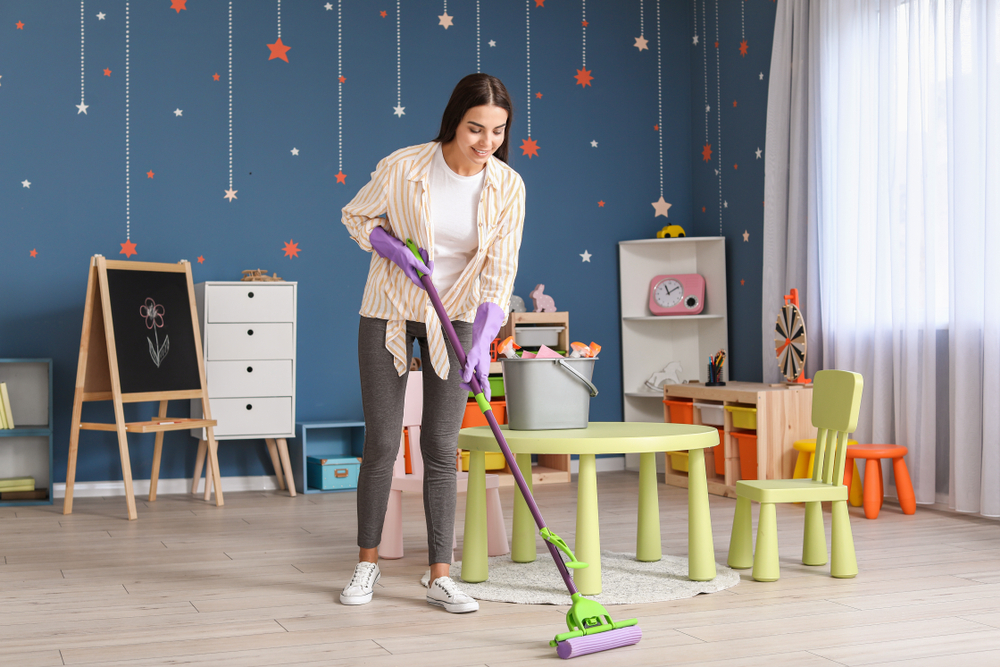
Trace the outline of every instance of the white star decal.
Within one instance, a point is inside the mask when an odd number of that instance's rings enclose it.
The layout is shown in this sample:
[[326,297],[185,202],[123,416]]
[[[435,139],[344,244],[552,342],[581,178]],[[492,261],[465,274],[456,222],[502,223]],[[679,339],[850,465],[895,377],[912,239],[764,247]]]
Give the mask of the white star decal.
[[299,154],[299,149],[295,148],[291,149],[291,155],[298,156]]
[[2,78],[2,75],[0,75],[0,78]]
[[25,181],[22,181],[22,186],[25,188],[30,188],[31,183],[27,180],[23,180]]
[[726,201],[723,202],[723,207],[726,208],[728,208],[728,202]]
[[668,218],[668,210],[673,205],[664,201],[662,194],[658,201],[651,203],[655,210],[654,218],[661,215]]
[[762,156],[762,150],[758,147],[756,151],[755,150],[756,159],[760,159]]
[[394,114],[398,117],[400,117],[405,114],[405,110],[404,112],[405,107],[401,106],[398,106],[394,107]]
[[760,72],[759,75],[759,79],[762,80],[764,76],[762,72]]
[[83,100],[82,99],[80,104],[75,106],[78,108],[78,116],[81,112],[82,113],[87,116],[87,110],[90,106],[84,104]]
[[597,148],[598,146],[598,142],[595,140],[593,140],[590,142],[592,147]]
[[183,111],[178,108],[173,112],[175,115],[175,117],[179,117],[182,116]]
[[231,188],[227,190],[226,189],[224,197],[231,202],[233,199],[237,199],[236,195],[237,191]]
[[587,262],[589,263],[592,256],[585,248],[585,252],[579,255],[582,257],[582,262]]
[[331,3],[326,3],[328,4],[324,5],[325,9],[328,11],[332,10],[333,7]]
[[746,229],[743,234],[742,234],[744,242],[748,242],[749,238],[749,233]]
[[696,45],[699,43],[699,38],[697,34],[693,36],[693,44]]
[[643,49],[648,50],[648,45],[647,47],[648,41],[642,36],[638,36],[640,37],[635,38],[635,42],[634,46],[641,52]]
[[490,47],[495,47],[496,45],[496,44],[495,40],[490,40],[488,43]]
[[446,10],[443,15],[438,15],[439,21],[439,25],[443,26],[447,30],[453,23],[453,17],[447,14]]
[[95,16],[97,16],[98,20],[104,20],[105,18],[105,14],[103,13],[99,13]]
[[708,105],[706,105],[705,110],[706,113],[709,113],[710,111],[710,106]]
[[718,175],[719,174],[719,170],[717,169],[715,169],[715,175]]

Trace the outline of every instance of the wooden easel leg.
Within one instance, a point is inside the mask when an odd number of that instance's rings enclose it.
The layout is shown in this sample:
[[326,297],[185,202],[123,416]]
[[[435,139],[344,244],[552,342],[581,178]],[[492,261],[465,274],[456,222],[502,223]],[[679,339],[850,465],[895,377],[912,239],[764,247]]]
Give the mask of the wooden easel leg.
[[73,501],[73,494],[75,479],[82,408],[82,388],[78,387],[75,392],[72,416],[65,487],[65,492],[63,514],[67,515],[72,513]]
[[125,489],[128,515],[129,520],[137,520],[137,514],[135,502],[130,459],[122,402],[119,396],[114,402],[114,408],[121,462],[123,480]]
[[210,500],[213,491],[212,476],[212,463],[208,455],[207,440],[206,442],[205,476],[205,486],[203,494],[203,500],[207,502]]
[[296,493],[295,484],[293,475],[287,446],[287,442],[285,438],[277,438],[277,445],[279,454],[287,483],[288,490],[291,497],[295,497]]
[[[208,447],[208,460],[210,468],[212,480],[216,496],[216,504],[219,508],[224,505],[223,492],[221,486],[221,481],[217,453],[217,442],[214,436],[213,427],[207,427]],[[208,479],[206,475],[206,486],[208,486]]]
[[281,465],[279,458],[276,444],[274,438],[265,438],[265,440],[268,450],[276,475],[277,482],[279,489],[285,489],[286,487]]
[[196,456],[191,493],[196,495],[201,477],[203,467],[205,463],[207,452],[207,442],[204,440],[199,440],[198,448]]
[[[150,481],[149,501],[153,503],[156,499],[156,493],[161,461],[162,447],[164,432],[160,431],[155,434],[154,449]],[[161,400],[159,406],[158,418],[162,419],[166,417],[168,402],[167,400]]]

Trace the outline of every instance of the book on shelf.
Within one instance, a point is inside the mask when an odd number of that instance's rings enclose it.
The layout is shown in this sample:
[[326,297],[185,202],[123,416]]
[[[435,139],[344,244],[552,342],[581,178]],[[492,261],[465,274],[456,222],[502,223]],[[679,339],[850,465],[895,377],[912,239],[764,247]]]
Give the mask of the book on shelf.
[[0,491],[0,501],[25,500],[48,500],[48,489],[42,489],[36,489],[21,491]]
[[11,412],[11,408],[8,389],[6,383],[0,383],[0,399],[2,399],[2,409],[5,423],[4,428],[9,429],[14,429],[14,424]]
[[10,478],[0,479],[0,492],[27,491],[33,491],[35,488],[35,481],[33,477],[18,477],[16,478]]

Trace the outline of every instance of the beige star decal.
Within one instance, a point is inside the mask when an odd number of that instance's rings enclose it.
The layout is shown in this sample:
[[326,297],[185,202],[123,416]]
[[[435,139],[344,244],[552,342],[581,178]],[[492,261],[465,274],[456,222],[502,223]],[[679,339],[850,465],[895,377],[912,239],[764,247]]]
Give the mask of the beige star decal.
[[661,195],[658,201],[651,203],[655,210],[655,214],[654,217],[661,216],[668,217],[668,212],[672,204],[666,202]]

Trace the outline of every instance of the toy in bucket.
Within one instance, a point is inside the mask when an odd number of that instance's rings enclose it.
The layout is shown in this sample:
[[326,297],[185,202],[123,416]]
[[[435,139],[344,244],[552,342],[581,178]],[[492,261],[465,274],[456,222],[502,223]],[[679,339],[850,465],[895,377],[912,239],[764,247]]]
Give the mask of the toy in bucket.
[[[568,632],[558,634],[548,643],[557,649],[557,655],[564,659],[639,643],[642,634],[636,619],[614,622],[605,608],[597,602],[581,597],[570,575],[569,568],[579,569],[588,565],[577,560],[565,541],[548,528],[520,470],[485,397],[477,377],[473,374],[470,384],[475,394],[475,398],[489,425],[540,532],[571,596],[572,605],[566,616]],[[466,365],[466,356],[430,276],[417,272],[462,367]],[[415,244],[408,238],[405,243],[415,255],[420,256]],[[565,553],[569,560],[565,562],[559,552]],[[552,359],[541,361],[552,363]]]

